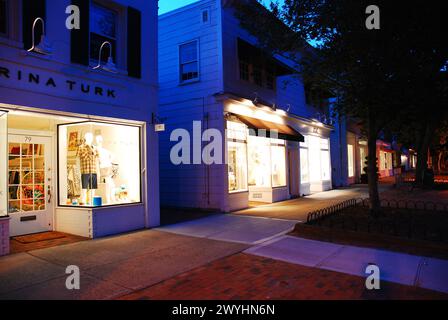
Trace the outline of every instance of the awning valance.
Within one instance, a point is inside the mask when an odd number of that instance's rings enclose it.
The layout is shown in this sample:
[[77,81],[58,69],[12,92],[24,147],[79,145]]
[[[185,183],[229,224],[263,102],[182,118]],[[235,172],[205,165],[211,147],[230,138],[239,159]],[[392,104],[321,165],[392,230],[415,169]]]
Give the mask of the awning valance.
[[[288,125],[284,124],[280,124],[260,119],[234,114],[236,117],[250,129],[249,131],[251,135],[264,137],[271,138],[276,138],[284,140],[295,141],[300,142],[304,142],[304,136],[294,129]],[[278,137],[274,136],[278,133]]]

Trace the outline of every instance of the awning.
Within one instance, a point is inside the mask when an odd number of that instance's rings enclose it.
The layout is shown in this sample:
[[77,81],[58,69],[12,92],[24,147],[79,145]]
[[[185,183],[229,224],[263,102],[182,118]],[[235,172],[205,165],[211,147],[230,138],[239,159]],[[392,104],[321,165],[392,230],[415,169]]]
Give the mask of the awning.
[[[249,130],[250,135],[271,138],[275,138],[292,141],[303,142],[305,141],[304,136],[294,129],[288,125],[284,124],[280,124],[250,117],[234,114],[238,119],[252,130]],[[278,133],[278,136],[275,135]]]

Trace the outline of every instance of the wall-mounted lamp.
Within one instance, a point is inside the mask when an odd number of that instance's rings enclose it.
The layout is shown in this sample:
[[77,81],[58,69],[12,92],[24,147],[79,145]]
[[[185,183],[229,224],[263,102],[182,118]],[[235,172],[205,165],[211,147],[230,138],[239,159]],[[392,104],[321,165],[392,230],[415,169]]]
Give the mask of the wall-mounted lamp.
[[[108,72],[114,73],[118,73],[118,72],[112,58],[112,44],[108,41],[106,41],[102,43],[102,44],[99,51],[98,64],[98,65],[93,68],[94,70],[99,69],[101,69]],[[106,65],[102,65],[102,60],[101,62],[103,46],[104,47],[106,45],[110,46],[109,47],[109,54]]]
[[[45,27],[45,23],[43,19],[39,17],[34,20],[32,28],[32,47],[28,50],[26,51],[31,52],[36,52],[43,55],[51,55],[53,51],[51,47],[46,41]],[[42,25],[42,33],[41,38],[39,44],[36,45],[35,40],[35,28],[38,21],[40,21]]]
[[256,92],[254,92],[255,97],[254,98],[252,101],[252,102],[254,106],[258,106],[258,93]]

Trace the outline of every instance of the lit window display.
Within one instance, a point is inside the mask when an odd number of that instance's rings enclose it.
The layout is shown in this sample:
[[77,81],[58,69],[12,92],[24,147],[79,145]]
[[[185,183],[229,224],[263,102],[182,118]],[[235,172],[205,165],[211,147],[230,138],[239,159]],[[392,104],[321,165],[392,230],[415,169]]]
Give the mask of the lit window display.
[[239,192],[248,190],[248,186],[255,187],[264,187],[268,188],[275,187],[282,187],[287,185],[286,170],[286,144],[284,140],[250,136],[248,134],[248,129],[246,125],[238,122],[228,121],[227,126],[228,152],[227,156],[228,168],[229,192]]
[[348,176],[351,177],[349,178],[354,177],[355,173],[354,172],[354,149],[353,145],[349,144],[348,144],[347,148],[348,152]]
[[380,165],[380,170],[389,170],[393,169],[393,164],[392,153],[388,152],[380,151],[380,160],[381,158]]
[[286,157],[285,140],[277,140],[271,139],[271,147],[272,173],[272,187],[281,187],[287,185],[286,178]]
[[272,182],[271,173],[271,164],[270,139],[268,138],[248,136],[248,152],[249,182],[249,186],[264,187],[271,187]]
[[308,149],[302,148],[300,150],[300,161],[301,179],[301,183],[309,183],[309,158]]
[[328,181],[331,179],[331,168],[330,161],[331,161],[329,149],[329,140],[325,138],[321,138],[316,136],[305,136],[305,142],[300,144],[301,178],[301,183]]
[[140,127],[96,122],[78,123],[59,125],[58,130],[59,180],[59,205],[64,206],[80,206],[93,207],[137,203],[141,202],[140,160],[141,156],[140,147]]
[[257,137],[249,136],[248,140],[249,166],[249,186],[260,187],[279,187],[286,186],[286,153],[285,142],[284,140],[272,139],[261,137]]
[[359,148],[360,154],[360,167],[363,174],[364,172],[364,168],[368,167],[367,166],[366,164],[367,160],[367,154],[366,149],[365,147],[361,147]]
[[229,192],[236,192],[247,191],[247,130],[245,125],[240,123],[228,121],[227,124],[228,150],[228,176]]

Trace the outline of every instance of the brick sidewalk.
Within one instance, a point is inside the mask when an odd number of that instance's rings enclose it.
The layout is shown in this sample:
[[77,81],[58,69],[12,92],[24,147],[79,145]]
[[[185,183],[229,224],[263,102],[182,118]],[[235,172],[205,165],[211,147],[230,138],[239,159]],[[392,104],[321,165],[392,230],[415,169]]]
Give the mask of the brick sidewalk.
[[150,287],[122,297],[125,300],[138,300],[142,299],[169,300],[173,299],[184,300],[203,300],[207,299],[228,300],[259,300],[270,299],[274,300],[287,299],[324,299],[328,300],[343,299],[448,299],[448,295],[428,290],[391,283],[381,282],[382,290],[374,291],[365,290],[364,278],[345,274],[297,265],[246,254],[237,254],[232,256],[218,260]]

